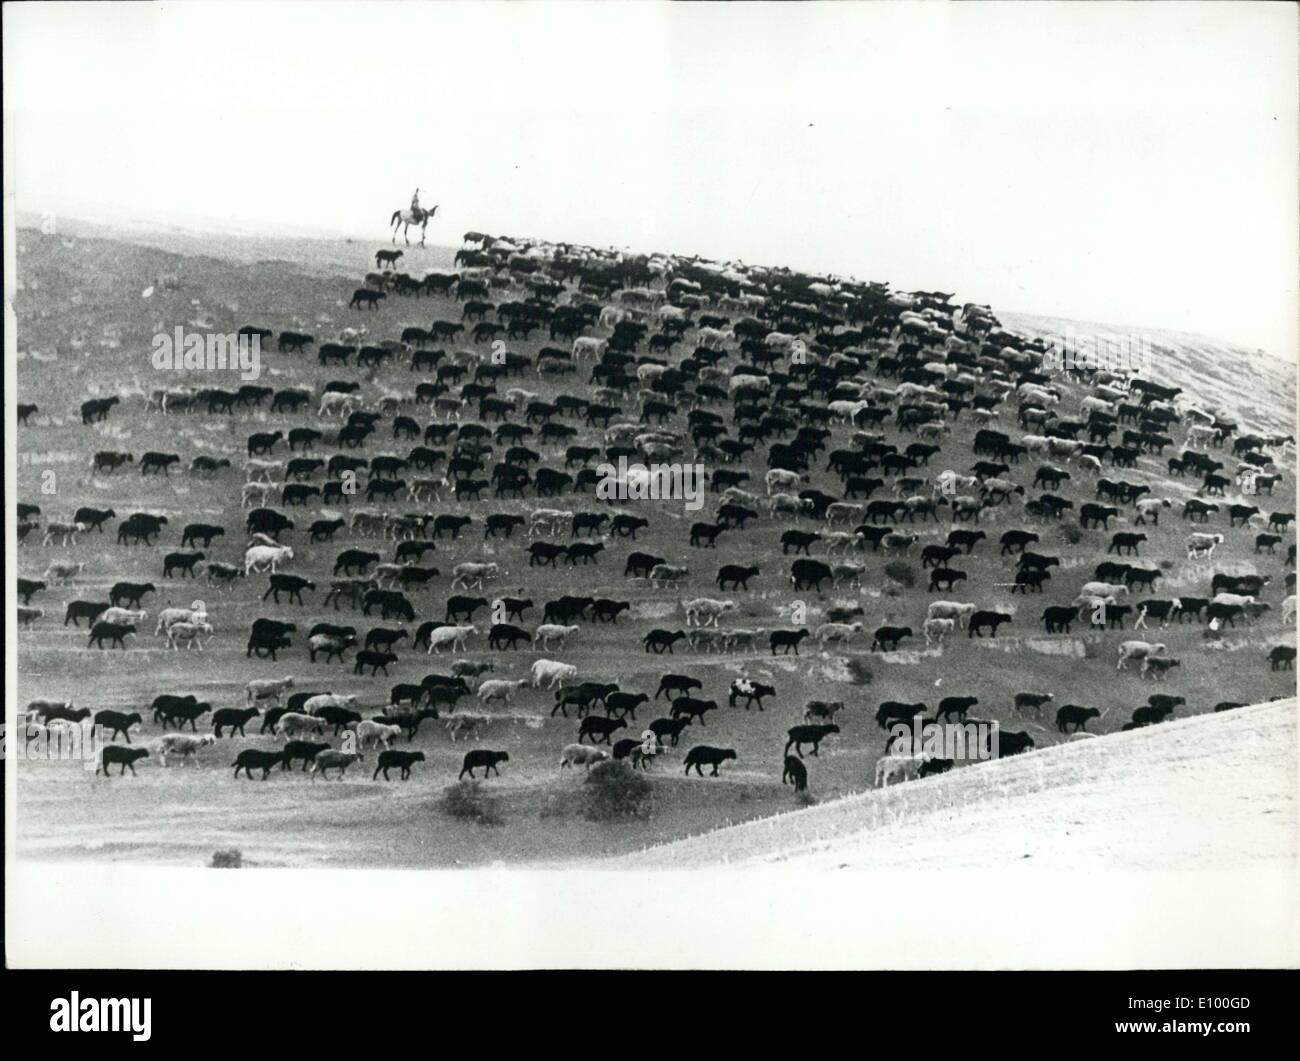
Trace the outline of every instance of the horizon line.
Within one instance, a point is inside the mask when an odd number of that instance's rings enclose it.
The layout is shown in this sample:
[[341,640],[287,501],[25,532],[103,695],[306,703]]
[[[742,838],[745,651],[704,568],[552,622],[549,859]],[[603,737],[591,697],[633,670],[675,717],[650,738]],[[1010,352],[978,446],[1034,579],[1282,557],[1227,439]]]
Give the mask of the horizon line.
[[[244,239],[277,238],[307,241],[367,241],[373,237],[343,230],[248,219],[225,220],[209,215],[165,211],[162,215],[98,219],[71,212],[61,214],[69,221],[110,230],[151,231],[157,233]],[[1158,331],[1207,340],[1259,353],[1285,364],[1297,364],[1297,358],[1259,346],[1251,346],[1226,337],[1169,326],[1104,321],[1063,313],[994,307],[994,313],[1097,325],[1113,329]],[[39,228],[44,213],[62,213],[14,205],[14,229]],[[678,256],[672,251],[638,251],[629,246],[622,248],[610,243],[606,248],[637,254]],[[422,249],[461,250],[464,242],[441,243],[436,240]],[[516,237],[557,244],[568,241],[534,236]],[[792,267],[760,263],[757,268],[775,269]],[[838,272],[828,271],[809,275],[838,276]],[[888,281],[884,281],[891,291],[903,291]],[[737,259],[703,258],[712,261],[741,261]]]

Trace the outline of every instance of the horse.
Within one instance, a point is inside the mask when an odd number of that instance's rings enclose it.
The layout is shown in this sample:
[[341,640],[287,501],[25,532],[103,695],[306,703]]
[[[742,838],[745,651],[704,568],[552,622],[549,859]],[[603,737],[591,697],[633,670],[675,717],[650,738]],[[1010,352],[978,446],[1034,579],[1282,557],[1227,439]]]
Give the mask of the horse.
[[435,205],[431,210],[423,210],[399,209],[393,213],[389,223],[393,226],[392,242],[395,243],[397,231],[400,224],[407,245],[410,246],[407,231],[411,225],[419,225],[421,232],[420,247],[425,246],[425,230],[428,222],[436,213],[439,206]]

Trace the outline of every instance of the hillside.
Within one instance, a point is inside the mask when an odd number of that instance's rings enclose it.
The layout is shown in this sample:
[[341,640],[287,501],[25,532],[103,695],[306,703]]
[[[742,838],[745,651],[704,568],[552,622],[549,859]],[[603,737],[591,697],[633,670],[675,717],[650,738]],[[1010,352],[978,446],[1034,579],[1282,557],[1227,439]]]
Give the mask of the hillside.
[[[1208,595],[1212,571],[1268,575],[1265,615],[1211,640],[1197,621],[1149,630],[1182,664],[1160,685],[1115,668],[1116,650],[1133,626],[1047,636],[1039,619],[1044,606],[1069,601],[1107,555],[1108,532],[1031,519],[1012,505],[987,510],[980,525],[992,539],[958,562],[969,577],[952,596],[1016,613],[995,639],[959,635],[937,648],[918,637],[930,600],[919,548],[944,541],[950,521],[903,524],[919,541],[902,557],[864,549],[851,557],[866,566],[861,586],[793,593],[780,537],[790,524],[765,511],[745,529],[724,532],[713,550],[688,545],[689,525],[716,510],[716,493],[700,514],[663,501],[621,505],[650,521],[635,541],[604,534],[595,564],[530,566],[524,538],[485,538],[484,518],[551,505],[580,511],[600,505],[591,494],[436,502],[430,513],[465,512],[474,522],[465,534],[436,542],[433,587],[414,594],[418,621],[443,621],[452,567],[469,559],[500,563],[505,575],[485,596],[516,595],[535,601],[523,625],[533,630],[547,601],[579,591],[631,604],[617,623],[584,623],[562,653],[488,651],[482,610],[465,658],[494,665],[493,677],[517,679],[543,654],[575,663],[581,676],[653,696],[667,671],[695,676],[719,707],[652,768],[654,812],[635,823],[592,823],[578,813],[581,772],[558,770],[560,750],[579,736],[578,719],[556,715],[550,691],[523,689],[508,708],[464,701],[457,712],[482,716],[477,746],[510,750],[510,763],[486,787],[499,801],[503,825],[493,828],[449,818],[437,802],[460,768],[466,745],[432,723],[412,743],[428,757],[409,783],[383,785],[358,769],[326,788],[297,773],[260,784],[230,777],[237,749],[279,747],[279,739],[256,731],[204,751],[196,767],[165,769],[150,760],[135,778],[105,782],[71,764],[24,763],[19,779],[19,849],[31,857],[203,862],[218,847],[237,845],[260,864],[469,865],[614,856],[788,810],[796,799],[780,782],[783,744],[810,699],[845,700],[840,733],[809,761],[812,796],[829,802],[867,789],[886,736],[872,718],[882,700],[934,703],[949,694],[978,696],[978,715],[1031,733],[1039,749],[1065,743],[1051,716],[1023,717],[1011,708],[1015,693],[1035,689],[1103,712],[1089,727],[1107,745],[1152,691],[1185,698],[1176,718],[1206,714],[1220,701],[1256,702],[1295,694],[1295,672],[1269,670],[1266,652],[1295,638],[1280,616],[1291,530],[1274,553],[1254,551],[1255,528],[1196,527],[1226,535],[1211,565],[1187,562],[1181,507],[1199,486],[1194,478],[1169,478],[1165,461],[1182,447],[1182,428],[1175,448],[1116,473],[1174,501],[1138,557],[1165,573],[1158,595]],[[156,387],[238,386],[241,380],[196,372],[161,373],[149,362],[152,337],[175,327],[226,332],[250,323],[332,339],[345,327],[365,327],[371,340],[394,340],[407,327],[461,319],[462,303],[449,297],[388,298],[377,312],[349,310],[346,303],[388,241],[254,240],[174,234],[83,235],[69,222],[54,236],[18,230],[18,393],[39,408],[20,432],[17,501],[40,504],[44,520],[67,520],[82,505],[114,509],[115,521],[63,548],[30,535],[19,551],[18,576],[38,579],[52,561],[85,562],[72,586],[51,586],[31,602],[45,614],[19,637],[19,705],[37,697],[72,699],[95,709],[145,710],[158,693],[192,694],[218,708],[242,705],[247,680],[293,676],[296,689],[355,695],[367,716],[387,706],[391,687],[449,667],[452,657],[402,649],[386,676],[355,675],[351,663],[310,663],[302,634],[319,621],[354,624],[361,634],[380,621],[323,603],[337,553],[358,545],[391,555],[392,539],[344,532],[328,545],[311,545],[304,529],[315,520],[372,506],[286,508],[298,525],[282,539],[297,550],[292,571],[316,582],[302,604],[265,602],[266,576],[238,580],[229,588],[162,576],[162,560],[191,520],[225,526],[205,560],[240,565],[245,541],[241,467],[250,432],[332,426],[312,409],[293,415],[248,408],[231,415],[148,413],[144,401]],[[1282,426],[1294,422],[1294,398],[1272,362],[1236,349],[1165,337],[1160,381],[1184,385],[1202,402],[1241,410],[1242,425]],[[723,624],[762,632],[755,650],[647,654],[641,640],[651,628],[684,629],[681,600],[704,595],[734,598],[738,608]],[[70,600],[103,601],[117,581],[154,582],[148,621],[124,652],[87,649],[87,630],[62,621]],[[283,354],[264,350],[261,385],[321,389],[333,379],[358,382],[367,401],[386,391],[412,392],[429,374],[391,363],[372,373],[319,364],[315,353]],[[774,657],[765,642],[801,601],[812,629],[837,605],[862,607],[865,635],[846,645]],[[1031,527],[1062,564],[1043,594],[1009,593],[1015,559],[999,555],[997,536],[1009,527]],[[152,630],[157,611],[205,600],[217,634],[202,652],[170,652]],[[182,470],[144,478],[134,463],[109,476],[90,473],[90,454],[100,450],[176,452]],[[245,645],[252,620],[269,616],[298,623],[300,633],[279,660],[248,658]],[[636,549],[691,569],[676,590],[624,577],[624,561]],[[116,521],[137,510],[167,515],[167,533],[151,547],[116,545]],[[923,474],[970,467],[975,424],[963,415]],[[737,750],[717,780],[682,777],[686,748],[706,742]],[[504,382],[547,398],[591,391],[586,364],[578,376],[523,375]],[[728,686],[742,675],[777,688],[763,712],[727,707]],[[1295,511],[1295,450],[1281,446],[1274,455],[1283,475],[1264,511]],[[757,564],[762,572],[748,592],[717,592],[714,575],[722,564]],[[870,652],[870,632],[881,623],[911,626],[917,635],[896,653]],[[82,425],[77,408],[90,395],[126,396],[104,424]],[[414,275],[449,266],[452,251],[409,248],[401,264]],[[406,453],[414,442],[395,439],[390,418],[358,454]],[[184,472],[197,455],[229,458],[235,467],[207,480]],[[841,496],[844,487],[821,454],[807,485]],[[734,465],[763,494],[764,445]],[[509,346],[532,361],[550,341],[544,330]],[[669,711],[652,698],[621,738]],[[1092,498],[1080,472],[1060,493],[1079,502]],[[573,419],[577,440],[602,445],[601,429]],[[1008,473],[1028,489],[1038,462],[1028,459]],[[537,446],[548,466],[564,466],[565,446]],[[850,445],[852,425],[836,424],[827,449]],[[996,425],[1015,435],[1015,409],[1007,402]],[[135,738],[152,744],[162,732],[148,717]],[[422,425],[438,418],[412,401],[405,410]],[[1071,411],[1086,391],[1061,381]],[[913,440],[890,421],[882,429],[893,443]],[[666,427],[685,433],[685,409]],[[1130,512],[1110,529],[1134,527]]]
[[1051,749],[861,795],[657,847],[601,863],[603,868],[631,869],[774,865],[813,870],[1069,869],[1084,865],[1102,869],[1218,870],[1295,869],[1300,839],[1296,830],[1296,700],[1291,699],[1097,739],[1082,738]]

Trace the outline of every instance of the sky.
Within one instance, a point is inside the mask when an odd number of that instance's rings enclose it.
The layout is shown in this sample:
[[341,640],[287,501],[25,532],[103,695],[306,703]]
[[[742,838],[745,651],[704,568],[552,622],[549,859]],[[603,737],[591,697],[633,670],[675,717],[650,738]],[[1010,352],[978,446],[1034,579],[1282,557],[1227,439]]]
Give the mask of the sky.
[[943,290],[1006,310],[1203,333],[1294,358],[1297,347],[1298,120],[1296,8],[1283,4],[657,4],[366,3],[7,4],[4,8],[6,205],[101,221],[152,220],[388,240],[387,218],[419,187],[423,204],[441,206],[428,238],[453,245],[467,229],[836,272],[907,289]]

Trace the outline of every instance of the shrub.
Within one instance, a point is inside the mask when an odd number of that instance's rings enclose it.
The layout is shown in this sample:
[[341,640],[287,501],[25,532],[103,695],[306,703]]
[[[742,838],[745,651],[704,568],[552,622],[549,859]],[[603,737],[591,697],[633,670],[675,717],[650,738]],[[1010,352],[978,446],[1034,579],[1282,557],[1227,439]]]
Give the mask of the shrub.
[[1059,534],[1062,540],[1068,544],[1078,544],[1083,535],[1082,529],[1078,525],[1071,523],[1063,523],[1059,529]]
[[902,561],[892,561],[884,566],[884,574],[894,582],[906,588],[911,588],[916,583],[916,573],[914,568],[909,564]]
[[846,666],[852,682],[858,685],[869,685],[873,679],[873,673],[864,660],[856,657],[849,657]]
[[497,826],[505,823],[498,798],[485,791],[480,781],[464,780],[446,787],[440,802],[441,809],[452,818],[463,821],[471,821],[481,825]]
[[209,868],[227,869],[232,868],[237,869],[242,867],[242,853],[237,849],[215,851]]
[[583,816],[591,821],[605,822],[629,819],[645,819],[650,817],[652,809],[652,784],[643,773],[620,761],[605,761],[591,768],[584,782],[583,797]]

